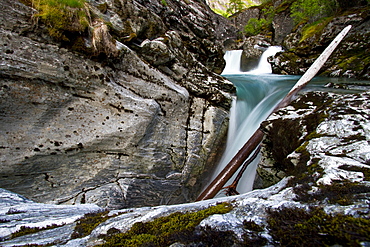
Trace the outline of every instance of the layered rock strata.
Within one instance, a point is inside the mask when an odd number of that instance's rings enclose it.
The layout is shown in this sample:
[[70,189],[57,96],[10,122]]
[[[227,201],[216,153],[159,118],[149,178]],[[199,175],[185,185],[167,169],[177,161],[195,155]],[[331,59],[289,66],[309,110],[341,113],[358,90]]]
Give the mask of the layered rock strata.
[[86,34],[65,34],[84,40],[84,48],[76,48],[78,43],[59,41],[51,38],[43,22],[36,18],[37,11],[17,1],[1,0],[0,33],[0,88],[0,153],[0,187],[22,194],[35,201],[62,204],[94,203],[102,207],[117,208],[185,202],[196,197],[202,182],[202,177],[221,152],[228,125],[228,112],[234,89],[233,85],[213,72],[222,70],[223,64],[222,40],[226,39],[232,31],[220,31],[223,22],[201,1],[167,1],[167,6],[160,1],[87,1],[91,16],[110,24],[110,32],[115,48],[110,47],[108,52],[103,49],[101,54],[89,53],[94,42],[88,33],[102,31],[96,27]]

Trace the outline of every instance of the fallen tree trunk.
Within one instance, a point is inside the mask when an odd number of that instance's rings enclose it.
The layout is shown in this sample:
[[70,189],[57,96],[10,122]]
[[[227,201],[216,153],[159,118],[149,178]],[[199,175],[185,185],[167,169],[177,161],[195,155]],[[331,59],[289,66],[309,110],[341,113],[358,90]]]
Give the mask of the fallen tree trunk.
[[[256,131],[220,173],[204,191],[197,199],[196,201],[204,200],[213,198],[223,187],[225,184],[233,175],[250,155],[253,151],[260,143],[264,135],[260,129],[257,129]],[[340,32],[336,37],[323,52],[315,61],[284,98],[280,102],[274,109],[272,113],[276,112],[277,110],[290,104],[293,99],[301,89],[307,85],[310,80],[314,77],[324,64],[337,46],[351,29],[351,25],[349,25]]]

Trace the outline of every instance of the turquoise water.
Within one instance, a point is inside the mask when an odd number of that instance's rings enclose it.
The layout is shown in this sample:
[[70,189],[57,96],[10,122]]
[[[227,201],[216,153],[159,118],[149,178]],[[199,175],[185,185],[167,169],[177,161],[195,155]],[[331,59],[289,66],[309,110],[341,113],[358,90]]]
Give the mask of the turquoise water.
[[[237,91],[237,99],[233,102],[233,106],[230,113],[230,119],[227,146],[222,159],[215,171],[212,177],[216,177],[255,131],[264,120],[266,119],[277,104],[288,92],[298,80],[301,76],[266,74],[259,74],[242,73],[238,74],[228,74],[222,75],[235,84]],[[311,90],[316,91],[328,91],[342,93],[349,93],[360,92],[369,89],[369,81],[361,81],[339,78],[315,77],[302,92]],[[244,193],[252,190],[255,174],[256,167],[259,160],[259,156],[248,168],[240,182],[237,189],[239,193]],[[229,185],[234,180],[232,178],[225,186]],[[218,196],[223,196],[222,191]],[[328,89],[327,85],[333,86]]]

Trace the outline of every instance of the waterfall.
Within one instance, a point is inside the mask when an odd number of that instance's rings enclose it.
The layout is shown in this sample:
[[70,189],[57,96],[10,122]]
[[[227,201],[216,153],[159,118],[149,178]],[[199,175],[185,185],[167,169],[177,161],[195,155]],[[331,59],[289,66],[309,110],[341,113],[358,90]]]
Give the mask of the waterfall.
[[[276,52],[281,51],[281,47],[270,47],[262,55],[257,69],[247,72],[239,72],[241,51],[235,52],[231,51],[224,55],[227,63],[228,63],[222,75],[232,82],[236,86],[237,96],[232,103],[229,125],[227,144],[226,149],[221,160],[215,169],[210,179],[209,183],[217,176],[235,155],[260,125],[268,116],[275,107],[294,85],[300,76],[286,75],[279,75],[271,74],[271,68],[267,61],[267,57],[274,55]],[[248,167],[238,185],[237,190],[241,194],[252,190],[257,167],[260,157],[258,157]],[[343,89],[336,89],[323,87],[329,82],[338,83],[347,83],[349,79],[343,79],[339,82],[337,78],[319,77],[313,79],[311,83],[303,90],[310,90],[319,91],[319,90],[343,93]],[[233,181],[237,173],[224,185],[229,186]],[[354,85],[368,84],[368,82],[360,82],[356,81]],[[224,196],[224,193],[220,192],[216,197]],[[233,70],[231,70],[230,64],[238,64],[232,66]],[[230,61],[234,58],[237,61]],[[362,90],[360,86],[357,90]]]
[[243,50],[233,50],[229,51],[226,51],[224,58],[226,62],[226,65],[222,74],[237,74],[241,73],[240,67],[241,63],[241,57]]
[[272,73],[271,65],[270,64],[267,59],[269,58],[267,57],[273,56],[278,52],[282,51],[282,48],[279,46],[271,46],[266,49],[266,50],[262,55],[259,62],[257,69],[251,71],[248,73],[259,74]]
[[[262,121],[266,119],[276,105],[284,96],[295,82],[295,80],[289,79],[284,76],[271,75],[271,68],[267,61],[267,57],[272,55],[281,50],[276,47],[269,47],[263,54],[261,58],[257,69],[249,72],[244,73],[240,71],[240,59],[242,51],[227,51],[224,57],[227,63],[225,69],[222,74],[228,79],[233,82],[237,90],[237,99],[234,100],[230,111],[230,118],[227,143],[226,149],[220,162],[212,175],[211,181],[216,177],[246,142],[259,126]],[[243,193],[252,190],[256,169],[259,160],[259,156],[247,169],[239,183],[237,191]],[[236,175],[224,186],[230,185]],[[224,196],[220,192],[218,196]]]
[[251,71],[246,72],[242,72],[240,68],[241,68],[241,57],[243,50],[236,50],[226,51],[224,58],[226,62],[226,65],[222,73],[222,75],[238,74],[244,73],[251,74],[268,74],[272,73],[271,65],[270,64],[267,59],[269,57],[274,55],[278,52],[282,51],[282,48],[279,46],[269,46],[263,53],[259,60],[259,62],[257,68]]

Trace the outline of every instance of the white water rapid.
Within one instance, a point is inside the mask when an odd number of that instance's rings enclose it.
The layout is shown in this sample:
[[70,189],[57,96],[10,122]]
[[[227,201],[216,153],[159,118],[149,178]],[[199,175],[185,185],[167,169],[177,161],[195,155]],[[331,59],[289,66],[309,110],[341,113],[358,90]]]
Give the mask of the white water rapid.
[[226,62],[226,65],[224,69],[223,74],[236,74],[241,73],[240,67],[241,63],[241,57],[243,50],[232,50],[230,51],[226,51],[224,58]]
[[270,46],[272,47],[268,47],[267,49],[262,55],[259,62],[258,67],[254,70],[253,70],[248,73],[259,74],[272,73],[271,65],[270,64],[267,59],[269,58],[267,57],[273,56],[278,52],[282,51],[282,48],[279,46]]
[[[274,46],[269,48],[264,52],[256,69],[248,72],[241,72],[240,67],[240,58],[242,51],[230,51],[225,54],[226,66],[222,75],[232,82],[236,86],[237,96],[233,102],[230,112],[230,118],[227,143],[226,149],[221,160],[214,171],[209,183],[216,177],[229,162],[271,112],[279,101],[283,98],[299,79],[299,76],[271,74],[271,69],[270,65],[267,61],[267,57],[273,55],[282,49],[279,47]],[[361,91],[361,86],[357,87],[353,85],[357,85],[369,84],[362,81],[352,81],[348,79],[342,78],[315,77],[304,90],[324,91],[328,91],[340,93],[345,93],[343,89],[337,89],[324,87],[327,83],[342,84],[348,84],[350,89],[345,90],[347,93],[351,91],[353,93]],[[260,157],[258,157],[248,167],[239,183],[237,190],[240,194],[252,190],[257,167]],[[235,174],[225,186],[230,185],[234,179]],[[222,190],[216,197],[225,196]]]
[[[284,76],[271,75],[271,66],[267,61],[267,57],[273,55],[282,49],[279,47],[270,47],[263,53],[258,66],[255,70],[248,72],[240,72],[240,58],[242,51],[229,51],[225,53],[226,66],[222,74],[226,78],[233,82],[237,90],[237,99],[233,101],[232,107],[230,113],[230,117],[227,146],[222,158],[212,176],[211,181],[217,176],[239,150],[255,131],[259,126],[262,121],[266,119],[276,104],[283,98],[295,81],[290,78],[290,80]],[[256,169],[259,159],[259,157],[248,167],[239,183],[237,190],[240,194],[252,190]],[[235,175],[225,186],[229,185],[234,179]],[[217,196],[224,196],[222,192]]]

